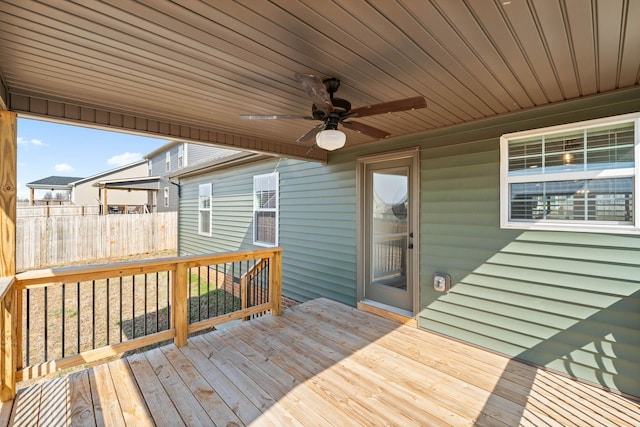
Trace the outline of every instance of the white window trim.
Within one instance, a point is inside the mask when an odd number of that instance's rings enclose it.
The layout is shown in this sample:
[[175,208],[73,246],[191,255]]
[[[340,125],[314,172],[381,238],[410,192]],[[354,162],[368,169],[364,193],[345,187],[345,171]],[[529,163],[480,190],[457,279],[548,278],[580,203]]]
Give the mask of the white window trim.
[[183,145],[178,146],[178,169],[184,168],[185,166],[185,148],[186,148],[185,144],[181,144]]
[[170,172],[171,168],[171,155],[169,151],[167,151],[165,155],[165,172]]
[[[500,228],[505,229],[563,231],[608,233],[623,234],[640,234],[640,112],[592,120],[502,135],[500,139]],[[542,175],[530,175],[508,176],[508,144],[510,140],[525,137],[532,137],[563,132],[576,131],[588,128],[634,121],[634,135],[635,139],[634,154],[634,167],[580,172],[574,172],[547,174],[541,179]],[[598,222],[540,221],[511,221],[509,217],[510,207],[509,184],[517,183],[583,179],[622,178],[633,177],[633,212],[634,220],[633,224],[607,223]]]
[[[198,189],[198,234],[200,235],[209,237],[212,236],[212,224],[211,226],[212,220],[212,183],[206,183],[204,184],[199,184]],[[208,185],[209,203],[209,209],[204,209],[200,207],[200,189]],[[202,225],[200,215],[202,211],[209,211],[209,232],[202,232]]]
[[[279,243],[279,174],[278,172],[268,173],[269,174],[254,175],[253,180],[253,190],[252,194],[254,199],[253,216],[253,244],[257,246],[266,247],[278,247]],[[255,199],[255,195],[256,191],[255,186],[256,179],[261,179],[265,177],[275,177],[276,183],[275,191],[276,203],[276,208],[258,208]],[[255,219],[257,211],[262,211],[266,212],[271,211],[275,212],[275,243],[270,243],[256,240],[256,230],[257,224]]]

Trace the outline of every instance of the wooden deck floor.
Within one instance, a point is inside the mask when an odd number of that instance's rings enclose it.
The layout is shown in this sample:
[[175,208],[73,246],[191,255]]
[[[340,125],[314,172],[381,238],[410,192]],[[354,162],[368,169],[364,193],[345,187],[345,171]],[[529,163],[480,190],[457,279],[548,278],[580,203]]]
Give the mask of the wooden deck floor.
[[0,420],[11,425],[105,425],[109,426],[178,425],[271,425],[338,426],[361,425],[485,425],[498,426],[535,425],[640,425],[640,407],[638,403],[545,371],[426,332],[392,322],[325,299],[319,299],[286,310],[280,318],[269,316],[189,339],[188,346],[181,348],[170,345],[132,356],[22,390],[14,401],[3,404],[0,410]]

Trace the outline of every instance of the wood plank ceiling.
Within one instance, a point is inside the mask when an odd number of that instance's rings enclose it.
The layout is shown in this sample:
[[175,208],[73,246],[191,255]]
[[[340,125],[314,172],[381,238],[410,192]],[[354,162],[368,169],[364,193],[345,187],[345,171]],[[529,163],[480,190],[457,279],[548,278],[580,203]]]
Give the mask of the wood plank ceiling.
[[[342,85],[336,96],[348,99],[354,107],[420,95],[426,97],[429,108],[360,119],[364,123],[389,131],[395,137],[636,85],[640,82],[640,0],[362,0],[232,0],[45,1],[1,0],[0,5],[0,104],[13,111],[193,140],[211,142],[296,157],[326,159],[326,153],[294,141],[317,123],[303,120],[251,121],[238,119],[241,114],[309,115],[311,103],[293,75],[300,72],[341,79]],[[372,138],[347,130],[348,146],[371,142]]]

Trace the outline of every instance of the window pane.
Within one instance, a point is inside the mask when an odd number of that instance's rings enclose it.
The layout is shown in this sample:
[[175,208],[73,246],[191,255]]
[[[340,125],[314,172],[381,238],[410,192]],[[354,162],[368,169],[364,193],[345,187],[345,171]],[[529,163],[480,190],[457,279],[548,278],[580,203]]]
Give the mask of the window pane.
[[535,174],[542,173],[542,141],[541,137],[536,137],[517,141],[509,144],[509,175]]
[[256,232],[255,240],[260,242],[272,244],[276,244],[276,213],[272,212],[256,211],[255,214],[255,234]]
[[211,184],[200,184],[199,187],[199,209],[209,209],[211,205]]
[[584,144],[583,131],[554,135],[545,137],[545,142],[544,146],[545,154],[544,167],[545,173],[552,173],[576,171],[584,170]]
[[632,190],[633,182],[632,178],[619,178],[617,179],[610,179],[596,180],[589,182],[587,191],[589,204],[589,219],[597,221],[608,221],[631,222],[633,219],[633,192]]
[[510,200],[511,204],[510,219],[516,220],[585,221],[583,220],[600,221],[633,222],[633,178],[616,178],[613,179],[564,181],[517,184],[510,184]]
[[546,156],[545,159],[545,173],[552,173],[576,171],[580,171],[584,170],[584,151],[580,150],[581,151],[568,151]]
[[210,228],[211,221],[210,220],[210,211],[200,211],[199,214],[199,219],[200,231],[201,233],[210,234],[211,229]]
[[544,214],[544,183],[529,183],[525,184],[510,184],[511,198],[511,207],[510,218],[514,220],[533,220],[542,219]]
[[634,123],[625,123],[620,125],[592,129],[587,132],[588,166],[588,170],[598,170],[614,168],[626,168],[634,166]]

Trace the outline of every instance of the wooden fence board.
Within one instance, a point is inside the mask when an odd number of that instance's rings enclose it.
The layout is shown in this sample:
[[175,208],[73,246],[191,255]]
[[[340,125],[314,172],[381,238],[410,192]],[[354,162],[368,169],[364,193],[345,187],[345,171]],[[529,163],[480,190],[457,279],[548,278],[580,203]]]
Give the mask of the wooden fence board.
[[130,255],[177,249],[177,212],[172,212],[129,215],[79,216],[22,217],[17,219],[16,230],[17,241],[16,248],[17,271],[21,271],[92,260],[126,256]]

